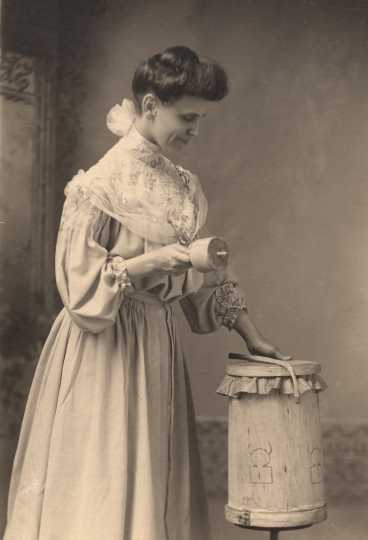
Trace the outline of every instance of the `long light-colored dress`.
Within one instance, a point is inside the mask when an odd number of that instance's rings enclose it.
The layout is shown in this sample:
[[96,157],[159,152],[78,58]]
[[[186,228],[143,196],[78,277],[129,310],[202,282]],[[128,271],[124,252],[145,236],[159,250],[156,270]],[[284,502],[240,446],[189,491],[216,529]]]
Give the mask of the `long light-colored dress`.
[[[193,332],[210,332],[222,325],[232,326],[244,304],[235,284],[224,276],[212,276],[206,285],[203,276],[192,269],[183,275],[152,274],[131,284],[125,265],[126,260],[161,246],[171,240],[194,239],[205,219],[205,200],[197,179],[168,160],[133,127],[127,136],[116,144],[97,165],[75,177],[68,187],[56,250],[56,276],[58,288],[65,307],[56,319],[39,360],[27,405],[12,474],[5,540],[207,540],[209,536],[206,503],[195,433],[194,415],[187,372],[173,313],[173,302],[180,300]],[[178,194],[174,199],[170,190],[173,185]]]

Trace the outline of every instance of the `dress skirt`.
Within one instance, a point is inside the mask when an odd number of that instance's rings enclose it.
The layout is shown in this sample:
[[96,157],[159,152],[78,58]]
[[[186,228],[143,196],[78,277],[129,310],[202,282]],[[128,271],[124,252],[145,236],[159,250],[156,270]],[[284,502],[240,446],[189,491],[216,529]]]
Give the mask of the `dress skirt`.
[[188,375],[176,329],[172,305],[143,292],[139,298],[126,298],[121,305],[115,324],[98,333],[81,330],[64,307],[55,321],[39,361],[26,408],[10,486],[8,523],[4,540],[209,540],[207,509],[195,432],[195,421]]

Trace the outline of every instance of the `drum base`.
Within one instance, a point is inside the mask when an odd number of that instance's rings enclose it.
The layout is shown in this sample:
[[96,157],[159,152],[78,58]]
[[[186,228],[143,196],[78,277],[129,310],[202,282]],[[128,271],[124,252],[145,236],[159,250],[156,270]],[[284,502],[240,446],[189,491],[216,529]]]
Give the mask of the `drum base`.
[[259,510],[235,509],[226,504],[225,509],[225,516],[228,521],[236,525],[246,528],[265,530],[275,529],[280,531],[282,530],[304,528],[325,520],[327,517],[327,505],[311,509],[301,510],[295,510],[287,512],[272,512],[265,510]]

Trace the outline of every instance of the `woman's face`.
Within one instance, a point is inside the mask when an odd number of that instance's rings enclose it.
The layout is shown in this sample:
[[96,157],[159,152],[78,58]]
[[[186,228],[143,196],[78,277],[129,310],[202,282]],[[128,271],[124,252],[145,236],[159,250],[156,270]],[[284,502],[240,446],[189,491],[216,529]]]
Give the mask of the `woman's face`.
[[164,150],[180,150],[188,144],[199,132],[199,122],[207,113],[210,102],[199,98],[189,96],[185,96],[171,104],[163,104],[157,100],[157,104],[154,117],[152,121],[152,135],[156,143]]

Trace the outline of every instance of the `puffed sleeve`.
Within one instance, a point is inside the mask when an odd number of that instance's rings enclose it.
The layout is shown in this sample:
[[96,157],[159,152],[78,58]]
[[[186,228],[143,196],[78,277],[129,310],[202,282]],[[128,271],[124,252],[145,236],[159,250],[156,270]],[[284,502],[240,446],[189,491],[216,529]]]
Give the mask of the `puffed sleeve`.
[[233,328],[241,311],[247,309],[243,293],[239,287],[237,280],[231,271],[224,272],[211,272],[204,275],[204,281],[202,287],[196,292],[190,293],[181,300],[181,306],[193,333],[210,333],[224,326],[230,330]]
[[107,248],[111,232],[112,224],[114,220],[95,207],[81,189],[76,189],[66,197],[57,241],[55,262],[56,282],[63,304],[77,325],[83,329],[95,333],[99,333],[114,323],[125,292],[132,287],[127,273],[124,259],[120,255],[110,254]]

